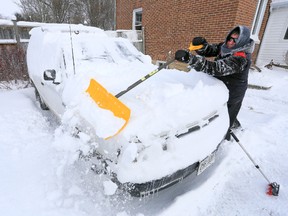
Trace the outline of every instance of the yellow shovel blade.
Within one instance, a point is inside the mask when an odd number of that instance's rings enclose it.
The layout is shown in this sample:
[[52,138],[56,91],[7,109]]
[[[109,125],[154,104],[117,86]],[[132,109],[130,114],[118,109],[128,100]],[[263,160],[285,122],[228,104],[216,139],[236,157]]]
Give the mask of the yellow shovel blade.
[[104,87],[95,80],[91,78],[90,83],[88,89],[86,90],[99,107],[105,109],[110,110],[114,115],[115,116],[119,118],[122,118],[125,122],[121,128],[114,134],[104,139],[108,139],[120,133],[126,126],[130,118],[130,109],[117,98],[113,95],[108,92]]

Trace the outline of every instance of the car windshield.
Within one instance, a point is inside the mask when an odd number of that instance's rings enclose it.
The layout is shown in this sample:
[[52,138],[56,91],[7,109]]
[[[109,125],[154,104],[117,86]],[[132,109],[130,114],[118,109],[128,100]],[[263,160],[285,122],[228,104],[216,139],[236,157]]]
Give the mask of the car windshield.
[[[65,62],[71,64],[74,58],[75,63],[83,65],[84,64],[99,62],[116,63],[114,62],[126,61],[130,62],[136,60],[142,61],[141,56],[135,55],[135,49],[132,45],[127,43],[127,41],[120,38],[113,38],[111,41],[111,38],[102,38],[98,41],[99,37],[92,34],[82,33],[77,34],[79,35],[73,35],[69,40],[62,44],[62,48],[65,58]],[[109,42],[103,44],[103,40],[109,40]]]

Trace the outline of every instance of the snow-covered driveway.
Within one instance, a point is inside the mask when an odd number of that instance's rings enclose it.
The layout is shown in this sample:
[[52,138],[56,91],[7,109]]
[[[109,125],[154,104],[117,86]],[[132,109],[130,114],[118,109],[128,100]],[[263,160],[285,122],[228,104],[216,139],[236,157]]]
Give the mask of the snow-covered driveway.
[[184,216],[232,215],[283,216],[288,215],[288,167],[287,163],[288,155],[287,139],[288,133],[288,71],[276,69],[272,70],[263,69],[262,73],[250,72],[250,83],[272,86],[270,90],[258,90],[248,89],[239,118],[245,130],[238,135],[241,142],[271,181],[275,181],[280,184],[280,193],[278,197],[270,197],[265,194],[267,183],[258,171],[240,148],[236,142],[225,142],[219,152],[219,159],[215,165],[196,179],[187,178],[180,184],[152,196],[140,199],[130,197],[126,194],[120,194],[109,196],[105,195],[104,187],[106,179],[93,174],[90,170],[87,162],[77,160],[77,149],[82,148],[81,140],[71,137],[51,113],[39,109],[38,105],[35,101],[34,92],[32,88],[8,91],[0,90],[0,201],[0,215],[7,216],[58,216],[66,215],[73,216],[90,215],[145,216],[150,215],[173,216],[177,215]]

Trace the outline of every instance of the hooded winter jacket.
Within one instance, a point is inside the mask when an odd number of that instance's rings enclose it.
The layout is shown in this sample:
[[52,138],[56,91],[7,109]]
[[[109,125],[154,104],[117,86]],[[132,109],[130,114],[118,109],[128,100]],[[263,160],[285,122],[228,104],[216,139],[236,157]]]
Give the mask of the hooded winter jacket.
[[[189,64],[197,71],[201,71],[208,74],[213,76],[223,81],[229,90],[229,97],[228,104],[233,104],[242,101],[244,97],[247,88],[248,82],[248,74],[251,63],[251,55],[254,49],[254,41],[250,37],[250,31],[247,27],[243,26],[237,26],[229,32],[224,42],[217,44],[208,44],[204,50],[199,51],[197,56],[197,61],[192,64],[190,61]],[[234,30],[238,30],[239,36],[233,48],[229,49],[226,45],[226,43]],[[216,57],[214,61],[210,61],[203,57]]]

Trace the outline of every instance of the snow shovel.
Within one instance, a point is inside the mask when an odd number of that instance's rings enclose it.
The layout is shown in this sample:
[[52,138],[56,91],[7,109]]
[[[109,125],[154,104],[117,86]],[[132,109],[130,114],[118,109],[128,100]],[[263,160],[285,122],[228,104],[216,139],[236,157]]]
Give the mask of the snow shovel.
[[233,132],[231,129],[230,132],[231,135],[239,145],[246,154],[250,160],[251,160],[254,165],[260,172],[263,176],[268,182],[268,188],[266,192],[269,195],[278,196],[280,187],[280,185],[275,182],[271,183],[271,182],[266,176],[260,168],[259,165],[257,165],[250,155],[246,150],[242,144],[241,144],[239,140]]
[[169,61],[168,61],[164,64],[163,64],[156,69],[151,72],[128,87],[127,89],[120,92],[114,96],[107,91],[102,85],[95,80],[91,78],[89,86],[86,91],[96,103],[99,107],[103,109],[110,110],[114,115],[115,116],[124,120],[124,122],[120,129],[114,134],[112,134],[104,139],[108,139],[120,133],[126,126],[130,118],[130,115],[131,111],[126,105],[121,102],[118,98],[132,89],[149,78],[157,73],[164,68],[165,68],[174,61],[174,59]]

